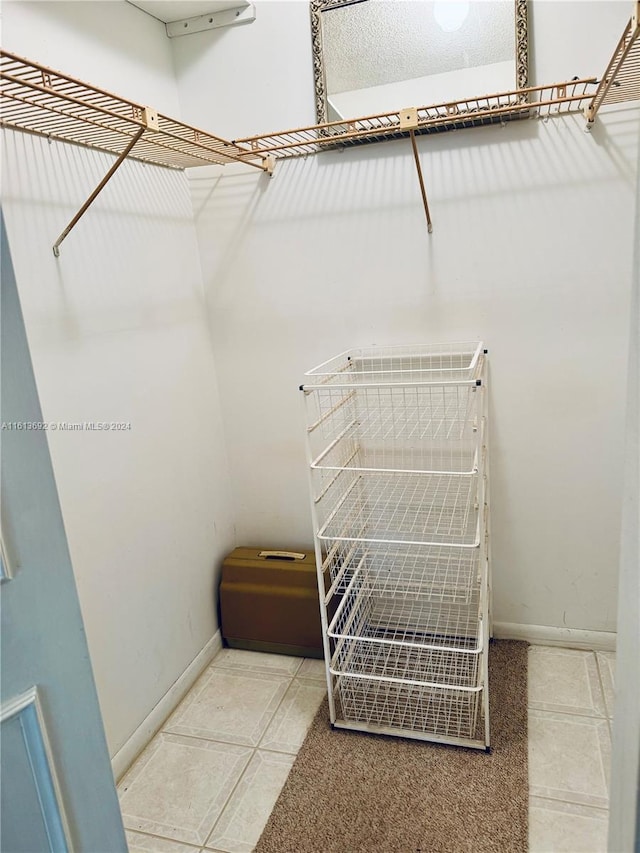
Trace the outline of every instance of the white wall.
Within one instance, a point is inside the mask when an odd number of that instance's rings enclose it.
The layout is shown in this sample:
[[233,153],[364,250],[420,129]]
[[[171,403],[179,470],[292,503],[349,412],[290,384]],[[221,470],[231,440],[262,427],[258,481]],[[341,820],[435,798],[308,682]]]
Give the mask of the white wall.
[[[434,235],[427,235],[410,145],[401,141],[280,163],[272,180],[260,175],[197,172],[192,181],[201,256],[210,313],[233,483],[238,542],[298,548],[311,543],[301,405],[297,388],[304,370],[351,345],[484,338],[490,350],[492,380],[495,619],[503,622],[604,631],[615,631],[626,366],[638,112],[613,112],[588,136],[581,116],[442,134],[419,141],[434,222]],[[215,37],[208,33],[173,41],[180,98],[186,120],[238,136],[313,122],[313,89],[306,3],[259,3],[256,23]],[[544,82],[601,74],[629,16],[628,3],[536,3],[531,18],[535,81]],[[577,20],[585,37],[575,38]]]
[[[227,498],[228,473],[208,319],[206,315],[191,201],[185,174],[127,161],[62,246],[59,260],[52,255],[51,244],[113,162],[112,156],[6,131],[3,205],[45,421],[129,421],[130,432],[50,432],[49,441],[110,750],[113,756],[218,629],[215,607],[216,574],[222,555],[233,546],[233,526]],[[162,24],[125,3],[3,3],[3,47],[173,114],[178,104],[169,43]]]
[[190,123],[200,120],[201,125],[226,138],[235,139],[269,131],[315,123],[309,7],[306,0],[285,0],[281,2],[258,0],[255,4],[257,19],[250,25],[220,29],[171,39],[183,121]]

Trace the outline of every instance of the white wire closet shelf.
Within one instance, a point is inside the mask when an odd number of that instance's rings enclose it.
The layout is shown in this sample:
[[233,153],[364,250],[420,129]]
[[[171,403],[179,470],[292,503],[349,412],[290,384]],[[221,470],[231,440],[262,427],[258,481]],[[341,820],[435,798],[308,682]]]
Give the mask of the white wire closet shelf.
[[318,539],[334,541],[343,539],[376,542],[476,547],[480,542],[478,475],[461,475],[395,472],[356,472],[345,469],[337,473],[332,484],[316,504],[320,526],[317,532]]
[[432,603],[469,604],[476,593],[483,574],[487,571],[480,561],[484,559],[480,546],[473,548],[454,546],[423,546],[382,543],[363,543],[356,540],[340,540],[332,543],[323,564],[323,571],[328,574],[332,585],[329,598],[333,595],[343,596],[350,588],[354,576],[359,573],[366,588],[381,599],[390,598],[398,600],[425,600]]

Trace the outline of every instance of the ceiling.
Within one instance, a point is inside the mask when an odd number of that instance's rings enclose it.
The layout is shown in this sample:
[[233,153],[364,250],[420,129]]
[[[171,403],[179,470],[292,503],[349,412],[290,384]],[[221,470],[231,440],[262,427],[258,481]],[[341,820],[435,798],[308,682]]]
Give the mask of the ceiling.
[[169,23],[223,11],[233,8],[242,8],[250,5],[248,0],[126,0],[132,5],[136,6],[144,12],[165,23]]

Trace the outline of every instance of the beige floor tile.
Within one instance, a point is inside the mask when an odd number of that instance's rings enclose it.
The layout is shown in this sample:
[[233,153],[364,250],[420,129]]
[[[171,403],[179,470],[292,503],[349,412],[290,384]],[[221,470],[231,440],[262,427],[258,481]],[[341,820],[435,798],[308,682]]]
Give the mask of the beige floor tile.
[[204,843],[223,809],[227,799],[250,759],[252,751],[244,747],[159,733],[124,777],[118,787],[124,824],[127,829],[140,831],[196,845]]
[[296,678],[290,686],[281,705],[272,720],[260,743],[260,748],[296,754],[300,748],[318,708],[326,693],[326,687],[317,680]]
[[137,832],[127,831],[126,836],[128,844],[129,853],[200,853],[200,846],[192,846],[179,842],[171,841],[165,838],[160,838],[156,836],[145,835]]
[[597,652],[596,656],[601,677],[604,694],[607,715],[611,718],[614,712],[616,655],[615,652]]
[[547,647],[533,646],[529,648],[528,671],[528,703],[530,708],[591,716],[607,716],[594,652]]
[[292,679],[276,675],[268,675],[261,672],[228,670],[210,668],[189,693],[178,708],[163,727],[164,732],[221,741],[249,746],[257,746],[287,690]]
[[608,779],[610,755],[610,737],[607,719],[548,712],[530,709],[529,714],[529,778],[531,795],[544,797],[603,808],[608,808]]
[[297,677],[319,680],[326,684],[325,665],[324,660],[311,659],[307,658],[303,662],[297,673]]
[[290,677],[296,674],[303,660],[302,658],[237,649],[225,648],[214,658],[210,666],[217,668],[233,669],[245,671],[279,675]]
[[607,849],[608,815],[607,811],[574,804],[533,797],[530,801],[529,814],[529,853],[606,853]]
[[295,760],[293,756],[257,750],[242,777],[224,811],[214,828],[207,846],[228,853],[251,853],[264,827]]

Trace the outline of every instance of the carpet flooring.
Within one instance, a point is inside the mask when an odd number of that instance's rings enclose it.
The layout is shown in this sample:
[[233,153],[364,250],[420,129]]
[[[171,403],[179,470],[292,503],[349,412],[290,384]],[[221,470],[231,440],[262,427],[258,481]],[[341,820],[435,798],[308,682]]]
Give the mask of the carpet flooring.
[[494,641],[489,652],[492,754],[483,751],[330,728],[327,700],[320,707],[254,853],[486,853],[525,853],[528,843],[527,680],[527,644],[513,641]]

